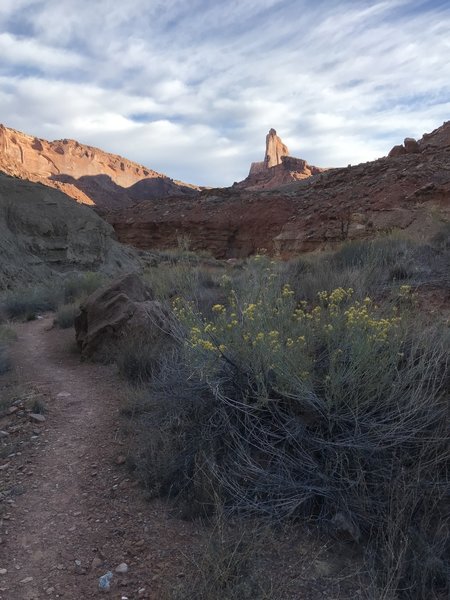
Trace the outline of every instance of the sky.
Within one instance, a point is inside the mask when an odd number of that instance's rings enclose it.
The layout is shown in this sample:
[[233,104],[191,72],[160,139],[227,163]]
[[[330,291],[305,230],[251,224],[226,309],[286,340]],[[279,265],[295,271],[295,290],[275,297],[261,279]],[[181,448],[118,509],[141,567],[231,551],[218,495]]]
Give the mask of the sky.
[[45,139],[71,138],[126,157],[176,179],[201,185],[227,186],[246,177],[251,162],[264,158],[265,134],[274,127],[293,155],[321,167],[346,166],[382,157],[405,137],[420,137],[450,119],[450,1],[440,0],[126,0],[0,0],[0,123]]

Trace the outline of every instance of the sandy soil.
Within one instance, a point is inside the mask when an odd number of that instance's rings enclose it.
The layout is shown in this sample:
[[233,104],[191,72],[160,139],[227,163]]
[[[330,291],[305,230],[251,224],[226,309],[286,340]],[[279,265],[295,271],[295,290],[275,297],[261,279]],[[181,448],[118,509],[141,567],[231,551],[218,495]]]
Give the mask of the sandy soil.
[[[109,598],[139,598],[162,599],[166,580],[175,576],[189,554],[195,532],[192,525],[170,516],[166,506],[160,502],[147,503],[124,465],[116,465],[116,459],[125,452],[121,439],[119,414],[122,385],[112,368],[80,362],[79,357],[70,348],[73,332],[52,329],[52,316],[17,326],[18,339],[12,351],[18,381],[44,394],[48,409],[45,423],[33,425],[34,432],[29,449],[20,454],[21,467],[15,470],[18,457],[6,458],[10,463],[0,475],[20,484],[22,493],[10,501],[0,520],[0,600],[28,600],[45,598],[86,599],[99,597],[98,578],[109,570],[114,572]],[[129,566],[126,574],[115,574],[115,568],[124,561]]]

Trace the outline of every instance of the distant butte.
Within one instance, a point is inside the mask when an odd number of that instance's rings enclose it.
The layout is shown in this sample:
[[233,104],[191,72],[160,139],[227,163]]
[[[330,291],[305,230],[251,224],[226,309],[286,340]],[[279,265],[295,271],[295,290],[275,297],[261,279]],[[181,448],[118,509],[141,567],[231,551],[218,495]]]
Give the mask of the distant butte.
[[259,162],[252,162],[248,177],[244,180],[233,185],[234,188],[256,191],[260,190],[275,189],[281,185],[307,178],[320,173],[326,170],[308,164],[305,160],[299,158],[291,157],[287,146],[282,141],[275,129],[271,128],[266,137],[266,147],[264,160]]

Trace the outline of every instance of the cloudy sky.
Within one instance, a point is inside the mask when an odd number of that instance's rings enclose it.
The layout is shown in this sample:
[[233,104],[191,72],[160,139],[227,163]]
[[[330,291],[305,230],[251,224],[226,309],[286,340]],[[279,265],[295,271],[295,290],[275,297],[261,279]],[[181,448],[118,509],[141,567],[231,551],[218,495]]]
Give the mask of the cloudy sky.
[[450,119],[450,1],[444,0],[97,0],[0,0],[0,123],[46,139],[72,138],[117,153],[178,179],[205,185],[228,185],[247,176],[250,161],[263,159],[265,136],[270,127],[274,127],[293,154],[321,167],[354,164],[385,155],[391,146],[408,136],[419,137]]

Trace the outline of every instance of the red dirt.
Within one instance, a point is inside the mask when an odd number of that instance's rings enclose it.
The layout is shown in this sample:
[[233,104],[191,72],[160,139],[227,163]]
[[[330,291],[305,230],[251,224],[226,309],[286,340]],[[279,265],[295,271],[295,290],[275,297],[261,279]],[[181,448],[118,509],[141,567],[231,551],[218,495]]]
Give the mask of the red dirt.
[[[0,569],[7,569],[7,573],[0,576],[0,600],[28,600],[45,598],[84,599],[99,597],[98,578],[121,563],[126,562],[130,571],[125,575],[114,575],[110,598],[161,598],[164,581],[181,571],[195,533],[191,524],[170,517],[166,507],[159,501],[146,502],[124,466],[116,466],[115,459],[125,451],[121,441],[119,414],[122,385],[112,368],[80,362],[79,357],[69,350],[73,333],[50,328],[52,317],[16,326],[19,339],[12,351],[19,381],[43,392],[48,406],[47,422],[32,428],[42,430],[31,450],[23,475],[14,472],[14,457],[10,459],[10,466],[0,476],[24,484],[24,491],[0,518]],[[104,562],[100,568],[91,568],[92,560],[97,557]]]

